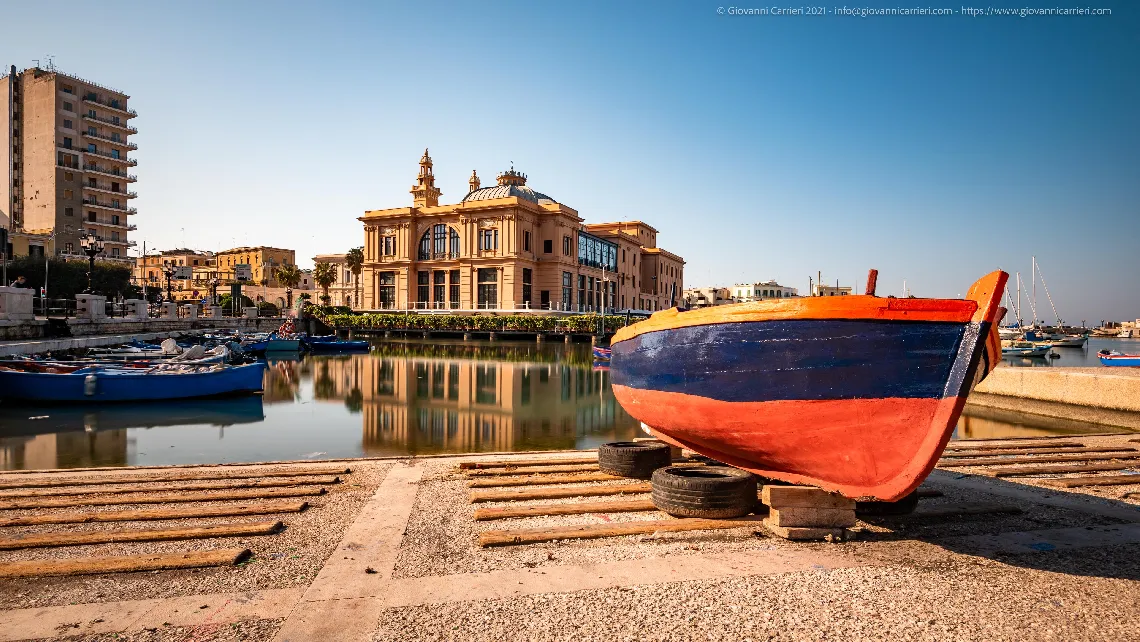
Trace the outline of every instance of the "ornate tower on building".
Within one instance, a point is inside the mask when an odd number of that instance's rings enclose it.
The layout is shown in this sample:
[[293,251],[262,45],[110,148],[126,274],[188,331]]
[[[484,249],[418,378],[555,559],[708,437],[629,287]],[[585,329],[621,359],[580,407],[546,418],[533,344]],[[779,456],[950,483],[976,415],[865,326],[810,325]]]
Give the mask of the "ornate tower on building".
[[511,167],[508,171],[501,173],[497,176],[497,181],[499,186],[525,186],[527,178],[526,175],[515,170],[512,163]]
[[427,148],[419,162],[420,168],[416,183],[410,191],[414,198],[414,207],[438,207],[441,190],[435,186],[432,161]]
[[480,179],[477,175],[476,170],[473,170],[470,178],[469,179],[469,193],[480,189],[481,183]]

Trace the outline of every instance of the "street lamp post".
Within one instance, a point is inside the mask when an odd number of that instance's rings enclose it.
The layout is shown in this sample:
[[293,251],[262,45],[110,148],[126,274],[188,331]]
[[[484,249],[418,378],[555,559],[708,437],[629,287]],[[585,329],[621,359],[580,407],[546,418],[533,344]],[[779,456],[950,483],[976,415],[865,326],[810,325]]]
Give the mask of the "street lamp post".
[[87,273],[88,281],[88,286],[84,294],[94,294],[92,282],[94,269],[95,257],[103,252],[105,248],[105,244],[103,240],[97,237],[94,233],[88,232],[85,236],[81,237],[80,244],[89,260],[89,269]]
[[172,279],[176,271],[174,265],[168,265],[163,267],[162,271],[166,279],[167,301],[173,301],[172,288]]

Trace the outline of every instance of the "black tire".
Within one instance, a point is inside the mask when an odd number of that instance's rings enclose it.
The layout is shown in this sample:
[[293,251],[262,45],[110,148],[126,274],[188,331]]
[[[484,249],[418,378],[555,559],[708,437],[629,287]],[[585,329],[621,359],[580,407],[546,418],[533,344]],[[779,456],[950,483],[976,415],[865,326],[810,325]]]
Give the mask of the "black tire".
[[897,516],[906,515],[914,512],[918,505],[919,498],[917,489],[896,502],[874,501],[856,502],[856,514],[860,516]]
[[612,475],[649,480],[655,470],[669,466],[671,462],[671,453],[669,445],[659,441],[639,441],[637,442],[615,442],[601,445],[598,450],[598,463],[601,471]]
[[702,466],[698,467],[668,467],[657,470],[652,477],[652,501],[658,509],[676,517],[715,518],[729,518],[743,516],[753,511],[757,503],[757,478],[746,471],[726,466]]

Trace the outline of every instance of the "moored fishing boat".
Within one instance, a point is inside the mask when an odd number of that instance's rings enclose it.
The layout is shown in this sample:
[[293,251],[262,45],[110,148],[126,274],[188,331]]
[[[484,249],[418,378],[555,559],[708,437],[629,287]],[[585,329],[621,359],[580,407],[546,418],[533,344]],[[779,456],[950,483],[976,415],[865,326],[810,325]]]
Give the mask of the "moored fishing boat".
[[1001,352],[1003,358],[1042,357],[1048,355],[1053,346],[1049,343],[1022,341],[1016,341],[1002,347]]
[[611,372],[615,397],[630,415],[651,427],[660,439],[768,478],[818,486],[854,498],[900,499],[918,486],[934,466],[952,432],[970,389],[998,364],[1001,352],[996,326],[1005,312],[998,304],[1008,275],[998,270],[973,284],[965,300],[875,298],[872,276],[865,295],[776,299],[686,311],[674,309],[656,313],[646,321],[620,329],[612,340]]
[[70,366],[61,364],[46,364],[35,370],[25,363],[18,367],[0,365],[0,399],[12,401],[112,402],[195,398],[261,392],[265,365],[260,363],[238,366],[207,365],[203,367],[189,364],[155,366],[148,369],[99,365]]
[[305,346],[309,351],[314,352],[334,353],[339,352],[366,351],[370,350],[370,345],[367,341],[361,340],[344,340],[338,339],[333,335],[323,336],[305,337],[301,340]]
[[1052,340],[1053,347],[1082,347],[1087,343],[1088,334],[1084,335],[1066,335],[1060,338]]
[[1110,350],[1102,350],[1097,353],[1102,365],[1106,366],[1123,367],[1140,367],[1140,354],[1135,355],[1122,353],[1118,351]]

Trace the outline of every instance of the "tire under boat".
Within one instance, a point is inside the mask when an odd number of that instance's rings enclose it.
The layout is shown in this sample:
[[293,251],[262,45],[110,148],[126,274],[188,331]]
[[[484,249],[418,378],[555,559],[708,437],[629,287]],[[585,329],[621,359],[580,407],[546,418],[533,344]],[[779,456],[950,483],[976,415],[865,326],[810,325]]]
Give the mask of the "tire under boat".
[[769,300],[682,312],[674,309],[656,313],[646,321],[621,329],[612,340],[611,373],[615,397],[632,416],[651,427],[657,438],[768,478],[818,486],[854,498],[896,501],[914,490],[932,470],[952,432],[970,389],[1001,361],[1001,349],[996,327],[1004,313],[1000,300],[1008,275],[998,270],[974,283],[965,300],[882,298],[864,295]]

